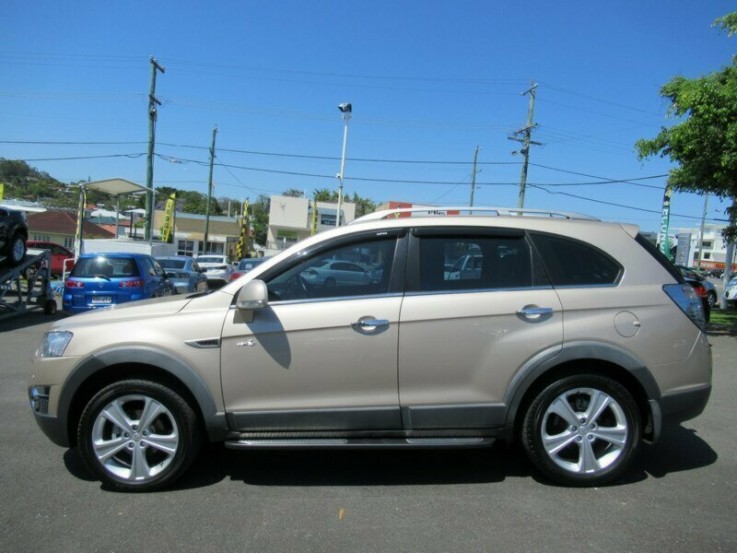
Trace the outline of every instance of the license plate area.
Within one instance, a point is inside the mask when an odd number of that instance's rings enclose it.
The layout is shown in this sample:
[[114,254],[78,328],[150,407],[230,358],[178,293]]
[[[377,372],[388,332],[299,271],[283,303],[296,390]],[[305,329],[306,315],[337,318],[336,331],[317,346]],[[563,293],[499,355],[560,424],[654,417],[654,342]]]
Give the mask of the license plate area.
[[104,304],[108,304],[112,303],[112,297],[110,296],[93,296],[91,299],[91,304],[95,305]]

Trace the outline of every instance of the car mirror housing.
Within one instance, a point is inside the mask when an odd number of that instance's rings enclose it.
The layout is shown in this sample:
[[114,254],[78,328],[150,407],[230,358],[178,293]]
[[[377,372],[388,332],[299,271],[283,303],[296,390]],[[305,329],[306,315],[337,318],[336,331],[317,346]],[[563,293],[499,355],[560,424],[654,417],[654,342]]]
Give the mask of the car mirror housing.
[[260,309],[268,306],[268,291],[265,282],[258,280],[252,280],[240,289],[236,299],[236,307],[240,310],[249,310]]

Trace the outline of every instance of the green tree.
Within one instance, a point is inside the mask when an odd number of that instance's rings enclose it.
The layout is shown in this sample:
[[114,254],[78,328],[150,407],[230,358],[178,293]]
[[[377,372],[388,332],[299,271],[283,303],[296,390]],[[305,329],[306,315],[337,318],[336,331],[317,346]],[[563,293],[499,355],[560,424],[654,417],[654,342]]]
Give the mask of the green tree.
[[304,192],[298,189],[290,188],[282,193],[283,196],[290,197],[301,198],[305,196]]
[[348,200],[356,204],[356,218],[360,217],[367,214],[372,213],[376,210],[377,204],[373,201],[367,198],[360,197],[357,193],[354,193],[352,199]]
[[[669,171],[668,181],[676,190],[714,194],[721,198],[732,200],[732,205],[727,208],[730,222],[723,234],[728,243],[727,257],[730,261],[737,232],[737,56],[730,65],[717,72],[695,79],[677,76],[661,88],[660,95],[670,102],[669,115],[681,121],[668,128],[663,128],[655,138],[637,140],[636,147],[640,160],[656,155],[668,158],[678,165]],[[730,35],[737,33],[737,11],[716,20],[714,25],[720,27]],[[730,271],[731,264],[727,263],[726,277]]]
[[262,194],[258,198],[255,202],[251,204],[251,225],[254,231],[254,237],[255,243],[261,246],[266,245],[269,219],[270,205],[270,197]]
[[338,192],[334,190],[327,188],[323,188],[319,189],[315,189],[313,192],[313,197],[316,201],[337,203],[338,199]]

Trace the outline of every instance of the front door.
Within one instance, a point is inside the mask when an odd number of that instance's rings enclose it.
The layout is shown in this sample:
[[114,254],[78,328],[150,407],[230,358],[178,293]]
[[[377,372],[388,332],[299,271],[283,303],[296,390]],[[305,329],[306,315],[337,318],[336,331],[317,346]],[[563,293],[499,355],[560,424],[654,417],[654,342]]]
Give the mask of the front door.
[[[269,289],[269,306],[252,311],[253,317],[236,309],[229,313],[223,328],[221,351],[223,396],[231,427],[241,431],[347,431],[400,429],[401,425],[397,384],[398,323],[402,297],[400,292],[391,289],[392,272],[397,237],[385,236],[363,236],[359,241],[304,253],[261,276]],[[359,264],[371,277],[359,282],[332,282],[313,278],[327,264],[337,260]]]

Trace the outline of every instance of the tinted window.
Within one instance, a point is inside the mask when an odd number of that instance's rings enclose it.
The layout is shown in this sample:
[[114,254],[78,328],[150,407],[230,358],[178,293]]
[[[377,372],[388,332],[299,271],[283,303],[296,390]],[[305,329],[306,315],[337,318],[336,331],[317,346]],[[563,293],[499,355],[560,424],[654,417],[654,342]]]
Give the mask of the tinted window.
[[271,301],[358,296],[384,294],[389,290],[389,281],[396,243],[396,237],[362,242],[321,251],[313,256],[295,265],[267,281]]
[[139,276],[139,272],[134,260],[130,258],[110,258],[99,256],[92,258],[80,258],[76,263],[71,273],[71,277],[88,278],[100,277],[114,278]]
[[615,284],[618,280],[622,269],[617,262],[600,250],[590,245],[571,239],[545,234],[533,234],[532,238],[543,260],[552,282],[556,286],[571,286]]
[[187,260],[163,259],[159,259],[158,261],[163,268],[167,269],[171,269],[180,270],[184,268]]
[[435,291],[473,289],[492,289],[530,287],[532,283],[532,273],[529,247],[523,237],[507,236],[498,237],[492,236],[428,236],[420,238],[420,264],[419,287],[421,291]]

